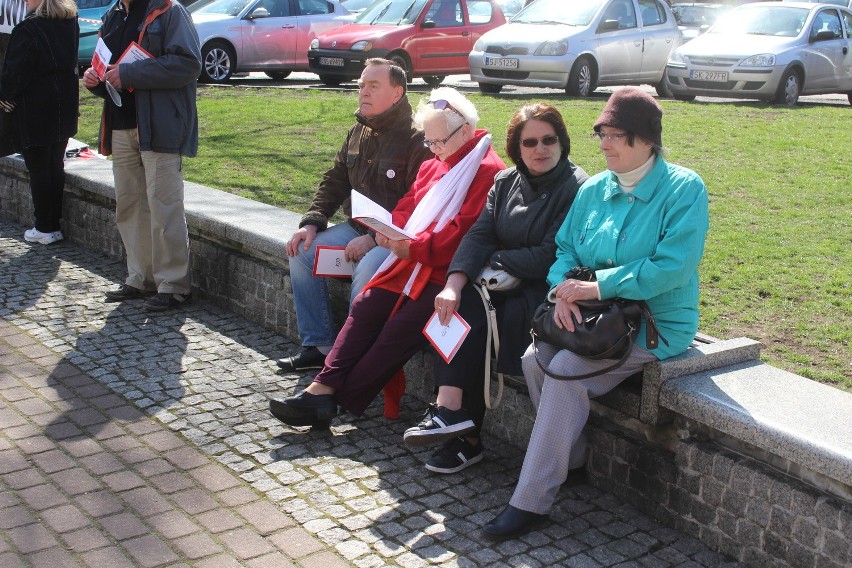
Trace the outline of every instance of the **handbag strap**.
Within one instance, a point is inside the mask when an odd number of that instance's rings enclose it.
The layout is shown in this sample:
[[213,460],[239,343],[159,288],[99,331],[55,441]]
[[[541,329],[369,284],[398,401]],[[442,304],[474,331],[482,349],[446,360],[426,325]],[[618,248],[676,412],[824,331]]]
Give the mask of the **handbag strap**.
[[495,356],[499,356],[499,352],[500,346],[496,312],[487,289],[484,280],[479,283],[473,285],[478,292],[482,300],[486,313],[487,336],[485,344],[484,383],[484,396],[486,408],[491,409],[497,408],[502,398],[504,385],[504,378],[502,373],[497,372],[498,382],[498,390],[496,399],[492,404],[491,397],[491,347],[493,342]]
[[548,376],[558,380],[581,380],[603,375],[620,367],[624,364],[631,353],[633,348],[633,339],[632,335],[636,328],[630,325],[630,331],[618,341],[613,349],[615,349],[625,341],[629,342],[628,348],[624,354],[619,360],[608,366],[598,370],[583,374],[577,375],[563,375],[554,373],[544,366],[539,359],[539,352],[536,343],[536,336],[535,331],[531,330],[533,349],[536,362],[542,371]]

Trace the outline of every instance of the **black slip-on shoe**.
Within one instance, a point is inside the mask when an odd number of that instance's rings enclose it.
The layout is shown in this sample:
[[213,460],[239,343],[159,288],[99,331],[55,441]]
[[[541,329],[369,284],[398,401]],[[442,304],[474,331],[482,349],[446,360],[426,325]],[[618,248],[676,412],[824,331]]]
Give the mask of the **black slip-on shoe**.
[[152,296],[155,292],[144,291],[127,284],[121,284],[117,289],[106,291],[104,301],[107,302],[118,302],[128,300],[146,298]]
[[311,346],[306,348],[301,352],[294,355],[282,358],[277,361],[278,366],[282,371],[289,372],[293,372],[314,369],[323,369],[326,356],[319,351],[316,347]]
[[507,505],[502,512],[495,517],[491,522],[484,526],[482,530],[485,537],[494,541],[503,541],[519,537],[529,532],[545,521],[548,517],[548,515],[534,513],[517,508],[510,505]]
[[192,299],[191,293],[186,294],[168,293],[157,293],[142,304],[145,311],[160,312],[168,310],[190,303]]

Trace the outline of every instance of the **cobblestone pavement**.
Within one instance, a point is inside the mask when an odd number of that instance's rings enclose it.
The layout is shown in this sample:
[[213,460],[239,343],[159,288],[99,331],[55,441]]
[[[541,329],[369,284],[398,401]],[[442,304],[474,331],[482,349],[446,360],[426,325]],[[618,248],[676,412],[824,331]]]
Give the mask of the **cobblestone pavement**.
[[422,465],[434,449],[410,450],[401,441],[402,431],[416,420],[424,404],[405,396],[400,421],[384,420],[379,399],[362,418],[337,418],[329,432],[288,428],[267,414],[267,395],[307,384],[309,375],[276,375],[274,359],[297,349],[278,335],[201,301],[177,311],[148,316],[137,302],[106,304],[102,293],[123,279],[124,265],[66,243],[30,246],[21,239],[25,227],[0,220],[0,566],[338,566],[657,566],[732,567],[738,565],[587,484],[563,488],[552,516],[553,524],[517,540],[496,545],[482,539],[478,529],[508,502],[523,456],[523,450],[487,437],[486,461],[455,476],[431,475]]

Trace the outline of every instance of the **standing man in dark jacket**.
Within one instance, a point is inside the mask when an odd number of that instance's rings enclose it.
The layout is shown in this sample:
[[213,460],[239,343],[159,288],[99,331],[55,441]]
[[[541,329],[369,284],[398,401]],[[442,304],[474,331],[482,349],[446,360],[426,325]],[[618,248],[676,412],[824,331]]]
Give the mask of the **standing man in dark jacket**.
[[79,33],[76,4],[71,0],[27,0],[28,16],[13,29],[0,81],[0,112],[7,112],[12,125],[11,148],[21,152],[30,175],[31,192],[34,206],[35,226],[24,233],[25,240],[46,245],[64,239],[60,225],[65,181],[64,160],[68,139],[77,132],[79,92],[77,69],[77,50]]
[[[127,254],[128,278],[117,290],[106,292],[106,302],[121,301],[149,296],[142,306],[146,311],[163,311],[183,304],[191,298],[188,232],[184,209],[184,187],[182,175],[182,158],[195,156],[198,143],[198,124],[196,108],[196,85],[201,67],[200,43],[194,26],[184,7],[172,0],[121,0],[105,14],[100,34],[113,56],[103,80],[120,92],[121,105],[117,105],[108,95],[106,87],[91,67],[83,76],[84,86],[105,99],[100,135],[101,154],[112,154],[116,196],[116,222]],[[117,61],[134,41],[152,57],[116,65]]]
[[[359,81],[359,109],[356,113],[357,122],[349,131],[331,169],[326,172],[311,206],[300,222],[300,226],[285,247],[290,259],[290,272],[299,332],[304,350],[298,354],[278,360],[279,367],[286,371],[320,369],[336,337],[327,285],[324,278],[313,276],[313,268],[317,245],[345,247],[345,259],[357,262],[351,287],[353,299],[375,273],[388,254],[388,249],[377,247],[373,235],[351,218],[350,194],[353,188],[391,211],[414,182],[421,163],[432,155],[424,145],[423,133],[413,126],[412,109],[406,96],[406,78],[403,70],[385,59],[369,59]],[[328,228],[328,219],[341,207],[348,218],[346,222]]]

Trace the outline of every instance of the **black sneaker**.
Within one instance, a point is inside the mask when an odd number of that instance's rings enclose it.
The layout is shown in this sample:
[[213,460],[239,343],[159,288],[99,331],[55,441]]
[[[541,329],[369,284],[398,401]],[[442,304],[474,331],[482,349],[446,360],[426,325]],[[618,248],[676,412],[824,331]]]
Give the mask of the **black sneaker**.
[[191,293],[186,294],[166,293],[158,293],[153,296],[144,302],[143,309],[147,311],[160,312],[168,310],[191,302]]
[[127,284],[123,284],[114,290],[110,290],[105,293],[105,302],[117,302],[134,299],[139,299],[151,296],[156,293],[139,289]]
[[291,372],[313,369],[323,369],[326,356],[319,351],[316,346],[306,347],[306,348],[298,354],[279,359],[277,362],[278,366],[282,371]]
[[438,443],[474,430],[475,425],[468,412],[464,408],[454,411],[434,404],[430,404],[421,422],[417,425],[406,430],[404,434],[404,442],[412,446],[422,446],[434,443]]
[[483,457],[483,447],[481,442],[474,446],[464,438],[457,437],[450,440],[431,457],[426,463],[425,468],[430,471],[445,474],[450,474],[458,472],[481,461]]

